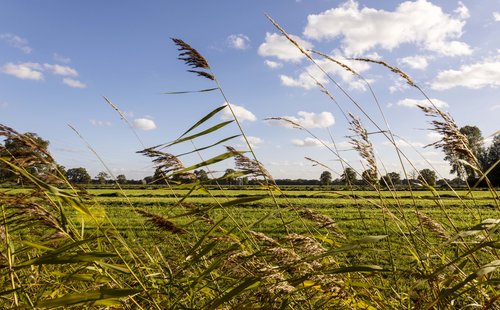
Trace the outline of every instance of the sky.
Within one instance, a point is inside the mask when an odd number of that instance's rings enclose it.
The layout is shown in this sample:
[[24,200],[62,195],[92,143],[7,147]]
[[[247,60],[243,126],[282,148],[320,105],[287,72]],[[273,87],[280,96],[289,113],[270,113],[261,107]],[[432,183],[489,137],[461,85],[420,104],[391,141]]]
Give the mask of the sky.
[[[381,172],[402,171],[394,149],[371,121],[386,129],[384,118],[398,138],[398,144],[413,164],[404,163],[407,170],[429,168],[436,170],[441,177],[449,177],[449,165],[444,161],[442,152],[427,145],[439,139],[430,129],[429,119],[415,105],[427,104],[423,95],[400,78],[379,65],[352,60],[363,57],[387,62],[406,72],[442,110],[449,112],[459,126],[474,125],[480,128],[487,144],[500,126],[500,0],[482,1],[335,1],[331,0],[217,1],[168,1],[92,0],[84,1],[0,0],[0,122],[21,132],[33,132],[50,141],[50,150],[58,162],[67,168],[86,167],[92,176],[105,169],[136,179],[151,175],[154,169],[149,160],[136,152],[144,148],[172,141],[205,115],[226,102],[219,92],[168,95],[163,92],[196,90],[214,87],[214,82],[186,71],[186,65],[177,59],[179,51],[169,38],[180,38],[198,50],[208,61],[236,113],[257,157],[275,178],[317,178],[328,166],[336,179],[342,172],[342,163],[326,146],[336,146],[343,160],[361,172],[366,165],[348,142],[349,127],[343,113],[351,113],[360,118],[370,135]],[[345,70],[320,56],[313,56],[331,80],[283,37],[264,14],[271,16],[304,48],[320,51],[344,63],[362,75],[371,86],[379,103],[383,116],[366,84]],[[233,123],[212,135],[166,150],[175,154],[201,147],[238,133],[238,128]],[[198,155],[182,158],[186,165],[225,152],[222,145]],[[270,122],[268,117],[286,117],[300,124],[312,133],[292,128],[283,122]],[[199,130],[227,119],[231,116],[224,110]],[[124,112],[128,125],[104,100],[104,95]],[[226,143],[244,151],[245,145],[240,137]],[[323,84],[336,101],[328,97],[317,87],[315,80]],[[219,172],[230,167],[229,162],[212,168]],[[321,162],[324,166],[314,166],[305,156]],[[342,90],[346,92],[362,109],[353,104]]]

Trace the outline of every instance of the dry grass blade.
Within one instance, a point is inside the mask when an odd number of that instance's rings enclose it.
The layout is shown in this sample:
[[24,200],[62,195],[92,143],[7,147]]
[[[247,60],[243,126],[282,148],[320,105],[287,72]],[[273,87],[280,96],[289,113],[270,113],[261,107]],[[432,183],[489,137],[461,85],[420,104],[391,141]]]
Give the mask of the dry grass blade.
[[318,51],[312,50],[310,51],[313,53],[319,55],[338,65],[347,71],[358,77],[360,77],[360,74],[359,74],[350,67],[347,65],[339,61],[328,55]]
[[165,153],[157,150],[153,148],[147,148],[143,150],[137,152],[151,158],[153,163],[155,163],[156,167],[166,173],[171,172],[177,171],[185,168],[182,162],[174,155],[169,153]]
[[370,59],[368,58],[353,58],[353,60],[368,62],[379,64],[386,67],[392,71],[392,72],[397,74],[405,80],[410,86],[415,87],[416,87],[416,85],[410,77],[404,72],[400,69],[396,67],[390,65],[383,61]]
[[183,234],[187,232],[187,231],[179,227],[178,227],[172,222],[158,215],[147,212],[147,211],[136,209],[135,211],[139,214],[147,218],[148,218],[149,222],[150,222],[157,227],[163,230],[171,232],[175,234]]
[[286,118],[282,117],[268,117],[270,118],[266,118],[263,120],[272,121],[283,121],[289,124],[294,128],[299,129],[303,129],[303,127],[299,124],[296,122]]
[[[206,59],[195,49],[181,39],[171,38],[173,42],[177,45],[180,52],[178,59],[184,61],[189,67],[210,70],[210,67]],[[187,71],[192,72],[209,79],[214,81],[214,76],[208,72],[197,70],[189,70]]]

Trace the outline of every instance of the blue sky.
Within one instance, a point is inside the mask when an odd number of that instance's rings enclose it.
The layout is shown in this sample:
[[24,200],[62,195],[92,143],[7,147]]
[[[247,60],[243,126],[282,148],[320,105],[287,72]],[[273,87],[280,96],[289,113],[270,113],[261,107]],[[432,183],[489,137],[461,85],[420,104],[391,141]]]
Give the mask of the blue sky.
[[[163,95],[165,91],[193,90],[214,87],[210,81],[186,72],[186,66],[177,59],[177,51],[169,37],[181,38],[200,51],[210,63],[231,103],[237,107],[244,129],[254,143],[257,156],[276,178],[318,178],[324,167],[313,167],[304,157],[311,157],[332,168],[335,177],[342,171],[337,158],[304,132],[267,122],[263,118],[286,116],[304,125],[321,139],[328,141],[330,132],[344,159],[362,172],[363,163],[347,142],[348,126],[337,106],[316,88],[308,73],[326,85],[344,111],[359,115],[369,131],[376,130],[333,84],[287,42],[263,15],[269,14],[306,47],[321,51],[350,65],[370,81],[392,130],[411,144],[401,146],[418,169],[432,167],[447,177],[449,168],[438,150],[423,147],[439,138],[427,131],[429,120],[414,106],[424,97],[385,69],[375,65],[345,60],[350,57],[368,57],[389,62],[407,72],[443,110],[450,112],[459,125],[477,125],[487,138],[499,129],[500,103],[500,1],[331,1],[327,0],[273,1],[27,1],[2,0],[0,4],[0,122],[23,132],[35,132],[51,142],[50,148],[57,160],[67,168],[85,166],[93,176],[104,169],[85,144],[67,125],[73,125],[99,154],[115,174],[124,174],[130,178],[141,178],[152,173],[152,165],[135,152],[143,147],[134,134],[101,97],[106,96],[124,112],[145,146],[150,146],[171,141],[207,113],[225,102],[218,93],[179,95]],[[380,125],[382,119],[367,88],[351,75],[319,57],[319,62]],[[381,169],[400,172],[394,152],[381,135],[371,135]],[[232,127],[209,139],[194,141],[198,147],[238,131]],[[236,138],[231,144],[241,149],[244,143]],[[190,144],[171,150],[177,152],[192,148]],[[215,149],[202,155],[208,157],[224,150]],[[422,160],[415,149],[424,154],[427,161]],[[186,165],[197,159],[187,158]],[[218,166],[219,171],[230,166]]]

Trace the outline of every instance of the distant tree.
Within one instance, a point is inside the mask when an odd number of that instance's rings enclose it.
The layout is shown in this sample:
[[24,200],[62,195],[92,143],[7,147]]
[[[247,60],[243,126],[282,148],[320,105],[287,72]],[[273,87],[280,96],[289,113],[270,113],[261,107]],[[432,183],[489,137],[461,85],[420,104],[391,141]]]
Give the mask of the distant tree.
[[209,180],[209,179],[208,175],[206,171],[202,169],[198,170],[195,170],[194,173],[197,179],[201,182],[205,182]]
[[424,180],[425,182],[425,183],[431,186],[435,186],[436,184],[437,176],[435,171],[430,169],[428,169],[427,168],[419,171],[419,177],[418,179],[423,182]]
[[110,177],[108,173],[103,171],[102,171],[98,173],[95,178],[99,183],[100,184],[105,184],[108,178]]
[[[473,126],[467,125],[459,129],[460,133],[461,133],[466,137],[468,146],[474,156],[479,160],[483,155],[484,150],[483,145],[484,138],[483,140],[482,134],[480,130],[477,126]],[[455,174],[462,178],[469,178],[474,179],[477,175],[476,171],[471,167],[463,164],[458,160],[466,160],[467,158],[464,154],[453,152],[455,153],[447,152],[444,159],[450,162],[451,168],[450,173]]]
[[[49,141],[42,138],[35,133],[27,132],[23,136],[7,137],[1,145],[0,143],[0,157],[11,158],[21,162],[27,162],[28,164],[26,167],[30,173],[36,175],[53,170],[52,165],[43,162],[48,158],[46,153],[49,143]],[[16,175],[11,172],[7,165],[1,162],[0,167],[0,179],[6,180],[14,177]]]
[[125,175],[123,174],[121,174],[116,177],[116,181],[120,184],[125,184],[127,181],[127,179]]
[[80,184],[86,184],[90,182],[91,181],[91,177],[88,173],[86,169],[82,167],[78,167],[80,168],[72,168],[67,170],[66,172],[66,176],[69,181],[73,183]]
[[223,177],[226,182],[225,183],[229,185],[233,184],[235,180],[235,175],[234,177],[235,171],[236,170],[228,168],[230,169],[226,169],[224,174]]
[[323,185],[331,185],[332,181],[332,176],[331,172],[327,171],[323,171],[320,176],[320,184]]
[[152,176],[147,176],[142,180],[143,182],[143,184],[150,184],[156,179]]
[[388,173],[380,179],[380,183],[387,186],[398,185],[401,183],[401,178],[399,173],[394,172],[390,172]]
[[363,181],[371,185],[375,185],[379,183],[378,182],[377,171],[375,171],[372,169],[368,169],[364,171],[363,170],[362,175]]
[[[486,149],[480,159],[482,171],[485,172],[496,164],[500,159],[500,134],[494,136],[493,141],[490,147]],[[500,186],[500,163],[498,163],[487,175],[488,178],[494,186]]]
[[355,170],[349,167],[345,169],[343,174],[341,176],[341,180],[343,184],[350,185],[354,184],[356,180],[356,174]]

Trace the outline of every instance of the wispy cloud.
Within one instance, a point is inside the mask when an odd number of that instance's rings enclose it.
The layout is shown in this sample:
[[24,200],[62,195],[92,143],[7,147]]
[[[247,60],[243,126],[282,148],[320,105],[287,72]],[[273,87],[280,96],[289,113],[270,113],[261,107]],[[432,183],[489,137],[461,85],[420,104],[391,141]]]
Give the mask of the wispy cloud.
[[500,22],[500,12],[493,12],[493,17],[496,22]]
[[37,80],[43,80],[44,78],[42,71],[41,73],[42,68],[40,64],[27,62],[25,63],[20,63],[16,64],[9,62],[2,67],[1,70],[3,73],[14,76],[20,79]]
[[0,36],[0,40],[5,42],[9,45],[20,50],[24,53],[29,55],[32,51],[32,49],[29,45],[27,40],[11,33],[1,33]]
[[274,69],[279,68],[283,66],[283,64],[278,62],[267,60],[264,61],[264,62],[269,68]]
[[42,66],[44,66],[44,68],[50,72],[55,75],[67,76],[76,77],[78,76],[78,72],[75,69],[68,66],[64,66],[57,64],[50,64],[46,63]]
[[[252,147],[257,147],[265,142],[264,141],[264,140],[258,137],[252,136],[247,136],[248,141]],[[239,139],[243,142],[245,142],[244,138],[242,137]]]
[[64,78],[63,81],[63,83],[70,87],[74,88],[78,88],[83,89],[87,87],[87,85],[78,80],[70,78]]
[[107,121],[91,119],[90,122],[92,126],[97,127],[111,127],[112,125],[113,124],[109,121]]
[[323,146],[322,142],[320,140],[308,137],[304,139],[294,139],[291,141],[293,145],[301,147],[319,147]]
[[412,2],[408,1],[403,2],[393,11],[379,10],[367,7],[359,8],[358,2],[350,0],[338,7],[330,9],[321,13],[309,15],[307,25],[304,31],[306,37],[318,40],[332,40],[342,36],[342,48],[347,55],[360,55],[376,47],[391,50],[405,43],[413,43],[429,51],[448,56],[468,55],[472,53],[470,46],[464,42],[455,40],[462,36],[464,24],[469,10],[461,3],[456,12],[459,16],[455,16],[443,12],[442,8],[425,0]]
[[155,123],[152,119],[148,118],[137,118],[133,121],[132,125],[134,128],[146,131],[152,130],[156,128],[156,124]]
[[[235,104],[231,104],[231,106],[236,116],[240,122],[247,121],[248,121],[252,122],[257,120],[256,116],[250,111],[241,106]],[[233,117],[229,108],[230,107],[226,107],[222,112],[221,119],[225,120],[229,120],[233,119]],[[227,105],[227,103],[224,104]]]
[[247,49],[250,45],[250,41],[249,37],[243,34],[233,34],[228,36],[227,41],[229,47],[236,49],[243,50]]
[[[397,105],[406,107],[415,108],[419,105],[423,106],[428,107],[432,106],[430,102],[428,100],[424,99],[413,99],[407,98],[397,102]],[[444,108],[449,106],[447,103],[441,100],[437,99],[430,99],[435,106],[439,108]]]
[[54,53],[53,56],[54,60],[61,63],[68,64],[71,62],[71,58],[58,54],[59,53]]

